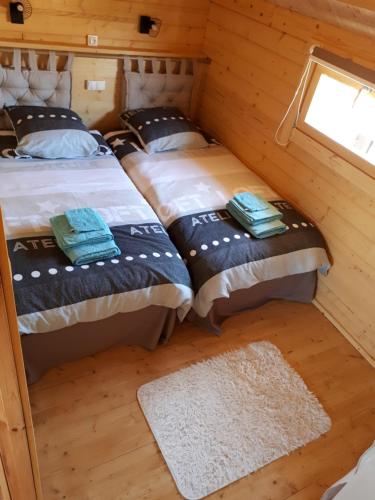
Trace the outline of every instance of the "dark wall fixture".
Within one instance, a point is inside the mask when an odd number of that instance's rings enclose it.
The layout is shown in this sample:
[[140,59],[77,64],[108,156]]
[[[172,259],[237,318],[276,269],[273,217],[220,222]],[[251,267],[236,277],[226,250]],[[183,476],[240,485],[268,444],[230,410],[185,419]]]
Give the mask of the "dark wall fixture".
[[24,20],[30,17],[32,12],[32,8],[30,2],[26,0],[21,1],[11,1],[9,4],[9,9],[10,19],[11,23],[22,24],[24,23]]
[[161,26],[161,20],[157,18],[153,18],[149,16],[146,16],[142,15],[139,19],[139,33],[143,34],[147,34],[151,36],[156,37],[159,33]]

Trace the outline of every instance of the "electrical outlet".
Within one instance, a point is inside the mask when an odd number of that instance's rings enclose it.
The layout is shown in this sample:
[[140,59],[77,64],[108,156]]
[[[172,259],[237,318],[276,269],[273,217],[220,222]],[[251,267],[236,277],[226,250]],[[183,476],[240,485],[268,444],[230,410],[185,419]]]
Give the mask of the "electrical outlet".
[[106,81],[104,80],[96,80],[98,81],[92,80],[86,80],[86,90],[95,91],[102,91],[106,89]]
[[87,35],[87,45],[92,47],[93,46],[98,46],[99,40],[97,35]]

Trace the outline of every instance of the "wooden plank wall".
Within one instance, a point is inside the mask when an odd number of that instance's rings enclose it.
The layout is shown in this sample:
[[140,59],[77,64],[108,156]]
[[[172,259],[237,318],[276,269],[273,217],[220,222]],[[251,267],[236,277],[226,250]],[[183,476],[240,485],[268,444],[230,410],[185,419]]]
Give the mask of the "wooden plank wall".
[[278,147],[274,140],[275,131],[294,93],[311,44],[316,43],[371,67],[375,64],[374,41],[368,38],[290,11],[263,0],[211,0],[204,50],[212,59],[207,75],[200,111],[201,124],[217,136],[239,157],[277,190],[316,222],[326,237],[334,260],[334,265],[328,277],[320,279],[317,297],[318,304],[349,338],[370,360],[375,361],[375,318],[374,307],[375,285],[375,181],[348,164],[343,164],[331,153],[308,142],[304,145],[293,143],[287,148]]
[[[23,25],[9,23],[8,2],[0,2],[0,40],[23,42],[35,42],[47,45],[66,44],[77,48],[85,47],[87,34],[98,34],[100,47],[125,49],[129,48],[165,51],[198,53],[202,50],[209,0],[35,0],[31,0],[33,12]],[[108,130],[118,125],[117,116],[121,102],[121,62],[113,59],[99,59],[77,58],[74,64],[73,93],[73,109],[81,114],[88,126]],[[162,22],[161,31],[155,38],[137,33],[139,14],[160,18]],[[102,92],[84,90],[84,81],[88,79],[107,80],[107,89]]]

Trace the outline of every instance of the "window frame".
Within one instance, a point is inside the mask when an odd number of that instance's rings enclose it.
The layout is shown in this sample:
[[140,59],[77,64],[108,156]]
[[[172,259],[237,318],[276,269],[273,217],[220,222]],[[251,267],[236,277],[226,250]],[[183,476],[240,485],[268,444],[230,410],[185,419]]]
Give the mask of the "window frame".
[[305,119],[316,90],[321,75],[324,74],[344,83],[349,84],[358,90],[363,88],[363,84],[338,71],[333,70],[320,64],[315,64],[308,79],[296,123],[295,128],[306,135],[310,137],[337,155],[350,163],[368,175],[375,179],[375,166],[363,158],[344,146],[338,143],[333,139],[306,123]]

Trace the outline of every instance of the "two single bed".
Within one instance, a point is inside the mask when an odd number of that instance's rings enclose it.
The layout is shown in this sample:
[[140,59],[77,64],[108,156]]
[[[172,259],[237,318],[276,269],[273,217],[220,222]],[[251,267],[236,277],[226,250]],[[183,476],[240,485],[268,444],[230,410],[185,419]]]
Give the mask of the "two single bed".
[[[8,147],[7,133],[0,134],[0,147],[4,158],[0,160],[0,204],[3,211],[20,330],[28,379],[31,383],[51,367],[100,351],[118,343],[135,344],[150,348],[169,338],[177,318],[181,321],[186,317],[217,332],[225,318],[242,310],[258,306],[270,299],[279,298],[308,302],[315,294],[317,269],[326,274],[330,266],[324,239],[316,227],[273,191],[224,147],[201,135],[179,109],[188,113],[192,103],[195,65],[190,61],[168,60],[159,64],[153,59],[149,70],[143,58],[132,62],[125,57],[125,119],[137,120],[131,109],[152,114],[130,131],[114,132],[106,136],[123,167],[108,151],[100,136],[96,136],[100,149],[94,144],[78,115],[70,112],[71,96],[71,56],[64,71],[57,73],[54,54],[50,54],[50,70],[38,70],[35,53],[28,51],[30,69],[21,69],[20,51],[14,50],[13,68],[6,68],[7,77],[0,87],[17,136]],[[122,253],[119,257],[74,267],[57,246],[52,234],[49,218],[70,209],[84,207],[97,209],[109,226]],[[224,208],[234,194],[243,191],[261,194],[281,211],[288,230],[285,234],[261,240],[254,239]],[[53,137],[58,150],[57,158],[76,145],[67,139],[59,144],[61,130],[67,138],[80,136],[86,146],[97,150],[103,155],[77,159],[34,159],[18,153],[21,143],[26,148],[39,143],[41,137]],[[209,147],[149,154],[157,144],[172,147],[174,138],[192,138],[197,146],[209,143]],[[138,142],[139,131],[149,132],[148,144]],[[187,133],[168,136],[178,123]],[[157,117],[152,110],[155,105],[162,106],[162,115]],[[38,151],[42,153],[51,146],[47,138]],[[8,89],[7,82],[18,83]]]

